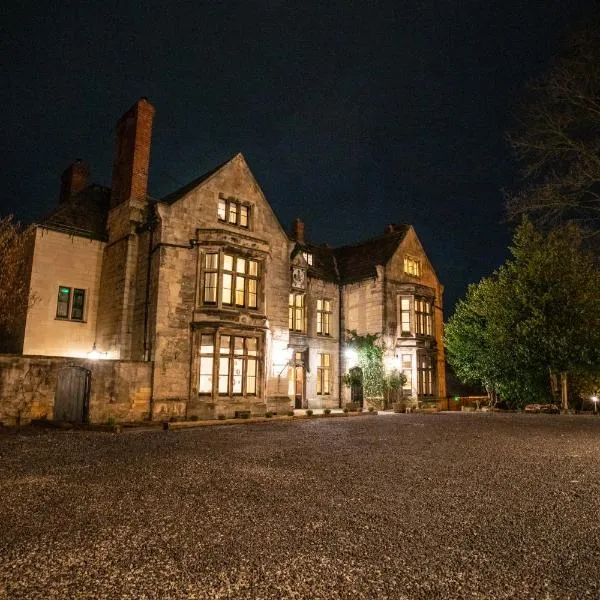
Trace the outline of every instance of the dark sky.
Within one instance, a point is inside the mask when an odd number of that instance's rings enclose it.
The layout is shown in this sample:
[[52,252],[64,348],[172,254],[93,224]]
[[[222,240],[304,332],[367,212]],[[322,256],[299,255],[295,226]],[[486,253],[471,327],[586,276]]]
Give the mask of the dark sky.
[[241,150],[280,219],[287,228],[295,216],[305,219],[310,240],[338,245],[380,234],[388,222],[413,223],[446,289],[446,317],[468,284],[495,269],[506,257],[510,228],[504,223],[502,189],[516,185],[516,169],[504,137],[525,82],[545,70],[568,24],[588,15],[598,4],[590,0],[420,0],[345,2],[263,0],[196,2],[81,2],[33,2],[25,0],[0,10],[0,140],[3,156],[0,171],[1,214],[12,212],[26,222],[50,211],[57,202],[60,172],[77,156],[89,161],[94,181],[110,186],[115,121],[141,96],[147,96],[156,106],[149,193],[158,199]]

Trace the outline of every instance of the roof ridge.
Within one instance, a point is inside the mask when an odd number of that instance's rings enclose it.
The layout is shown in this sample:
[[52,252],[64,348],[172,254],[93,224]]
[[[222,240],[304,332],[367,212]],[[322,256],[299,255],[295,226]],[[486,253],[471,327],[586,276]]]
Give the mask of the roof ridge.
[[390,237],[394,235],[405,234],[407,229],[411,227],[409,224],[401,224],[405,229],[401,231],[395,231],[388,233],[381,234],[377,236],[360,241],[331,248],[331,250],[335,251],[343,249],[348,248],[356,247],[370,242],[377,241],[383,238]]

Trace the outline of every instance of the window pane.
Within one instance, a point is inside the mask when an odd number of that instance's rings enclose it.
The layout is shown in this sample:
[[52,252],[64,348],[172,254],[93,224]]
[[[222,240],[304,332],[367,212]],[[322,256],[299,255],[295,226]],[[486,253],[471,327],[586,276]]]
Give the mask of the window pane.
[[229,390],[229,357],[220,357],[219,362],[219,394],[227,394]]
[[328,354],[323,354],[322,357],[322,362],[323,366],[328,367],[330,366],[330,355]]
[[406,377],[406,381],[403,386],[403,389],[408,390],[412,389],[412,371],[409,369],[407,369],[402,371],[403,373]]
[[410,308],[410,299],[408,298],[402,298],[401,301],[401,307],[403,311],[411,309]]
[[236,265],[236,271],[239,273],[245,273],[246,271],[246,260],[242,258],[237,258]]
[[221,335],[220,340],[220,353],[223,354],[229,354],[230,350],[230,336],[225,335]]
[[243,358],[237,358],[232,362],[234,363],[233,378],[233,387],[232,392],[235,394],[242,394],[242,384],[243,362]]
[[235,202],[230,201],[229,206],[229,223],[235,224],[237,221],[237,203]]
[[247,338],[246,341],[247,354],[250,356],[256,356],[257,354],[257,339],[255,338]]
[[317,370],[317,395],[322,395],[322,387],[323,369],[319,367]]
[[247,227],[248,225],[248,207],[246,206],[240,206],[240,220],[239,224],[243,227]]
[[223,220],[227,219],[226,218],[226,201],[224,200],[219,200],[218,205],[218,219]]
[[323,310],[323,300],[319,299],[317,301],[317,310],[319,311]]
[[222,300],[223,304],[232,304],[232,275],[224,272],[223,277]]
[[257,308],[257,280],[249,279],[248,282],[248,308]]
[[83,320],[83,310],[84,306],[85,290],[76,288],[73,292],[73,296],[71,312],[71,319],[76,320]]
[[329,372],[329,369],[324,369],[323,372],[323,393],[326,395],[330,394]]
[[205,269],[207,269],[212,270],[212,269],[216,270],[218,267],[218,254],[215,253],[205,254]]
[[200,362],[199,393],[212,393],[212,381],[213,359],[212,357],[201,357]]
[[242,337],[235,337],[234,342],[234,354],[239,355],[245,354],[244,353],[244,338]]
[[402,357],[402,367],[405,368],[411,368],[412,366],[412,355],[408,354],[403,354]]
[[323,315],[321,312],[317,312],[317,333],[323,333],[322,319]]
[[258,276],[258,263],[255,261],[249,260],[248,263],[248,274],[252,276]]
[[225,271],[233,271],[233,256],[225,254],[223,257],[223,267]]
[[330,329],[329,325],[330,321],[330,314],[328,313],[324,313],[323,316],[323,334],[325,335],[329,335],[330,333]]
[[204,298],[204,302],[209,303],[216,303],[217,297],[217,272],[209,272],[205,274]]
[[246,389],[246,394],[252,395],[256,394],[256,374],[257,376],[256,359],[248,359],[247,364]]
[[213,334],[208,335],[204,334],[201,336],[201,340],[200,353],[203,354],[213,354]]
[[236,306],[245,306],[245,292],[244,287],[245,277],[237,275],[236,280]]
[[69,300],[71,288],[60,286],[58,291],[57,310],[57,316],[59,317],[68,318],[68,314]]

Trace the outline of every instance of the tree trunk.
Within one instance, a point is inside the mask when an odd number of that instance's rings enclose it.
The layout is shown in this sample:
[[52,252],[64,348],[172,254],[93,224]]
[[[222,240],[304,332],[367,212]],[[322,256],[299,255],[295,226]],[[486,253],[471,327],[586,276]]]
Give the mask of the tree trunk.
[[568,412],[568,389],[567,376],[567,372],[560,372],[561,386],[561,392],[562,412]]

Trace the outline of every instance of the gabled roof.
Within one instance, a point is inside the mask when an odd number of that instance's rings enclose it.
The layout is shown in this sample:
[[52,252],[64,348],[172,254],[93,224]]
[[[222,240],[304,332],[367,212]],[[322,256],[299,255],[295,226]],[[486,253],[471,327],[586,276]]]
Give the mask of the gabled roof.
[[313,257],[313,264],[308,266],[308,272],[309,276],[335,282],[339,282],[339,275],[335,258],[331,247],[324,245],[320,245],[307,242],[298,246],[298,252],[309,252]]
[[341,281],[346,283],[376,276],[376,266],[387,264],[410,229],[410,225],[401,225],[395,227],[394,231],[356,244],[339,247],[333,250],[339,271]]
[[233,156],[197,178],[164,197],[160,201],[167,204],[172,204],[184,196],[189,192],[202,183],[207,180],[232,160],[236,157]]
[[79,236],[102,241],[106,241],[107,237],[106,227],[109,209],[110,189],[96,184],[91,184],[77,194],[58,206],[51,214],[37,221],[37,225],[51,229],[68,233]]

